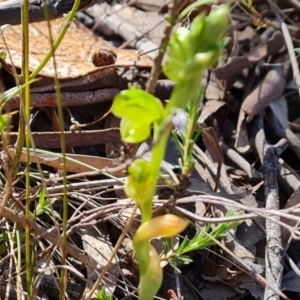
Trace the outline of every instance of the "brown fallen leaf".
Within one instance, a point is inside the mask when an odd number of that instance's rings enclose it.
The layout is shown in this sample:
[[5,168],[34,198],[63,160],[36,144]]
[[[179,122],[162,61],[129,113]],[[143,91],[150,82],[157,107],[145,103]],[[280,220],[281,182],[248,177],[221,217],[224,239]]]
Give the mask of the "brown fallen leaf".
[[264,43],[260,44],[246,55],[241,57],[236,57],[236,56],[229,58],[227,64],[221,67],[219,67],[213,70],[214,73],[219,80],[227,80],[241,72],[244,68],[249,68],[263,59],[271,55],[280,53],[285,50],[285,44],[283,36],[280,32],[275,32],[271,38]]
[[252,150],[248,136],[248,132],[246,120],[246,115],[245,111],[241,110],[240,109],[239,116],[237,126],[236,138],[234,147],[236,148],[238,152],[243,153],[243,154],[251,152]]
[[228,105],[225,102],[216,100],[210,100],[205,103],[201,111],[201,113],[198,119],[198,124],[202,126],[208,118],[212,116],[213,114],[222,109],[226,109],[224,108]]
[[[73,147],[85,145],[92,146],[90,145],[95,145],[120,142],[121,140],[120,135],[119,128],[107,128],[109,129],[97,130],[88,130],[77,132],[66,131],[64,134],[65,136],[66,147]],[[61,132],[32,132],[31,134],[36,148],[47,148],[51,149],[56,148],[60,148]],[[14,144],[17,139],[18,133],[14,132],[6,133],[6,137],[10,142],[10,144]]]
[[241,108],[247,115],[246,121],[249,122],[253,119],[254,116],[258,114],[274,100],[280,97],[284,90],[286,83],[286,79],[287,73],[289,66],[286,62],[286,55],[281,55],[276,57],[272,62],[273,65],[270,69],[265,76],[246,98],[243,103]]
[[[110,101],[114,98],[114,96],[120,92],[120,88],[104,88],[96,90],[79,92],[62,92],[60,93],[62,101],[62,107],[72,107],[77,106],[88,105]],[[31,107],[57,107],[57,99],[55,93],[31,93]],[[6,109],[8,106],[10,110],[20,108],[20,96],[16,96],[6,103]]]
[[[95,227],[89,226],[84,226],[84,228],[79,231],[81,235],[82,242],[83,248],[86,254],[94,260],[97,261],[98,265],[103,269],[106,265],[113,252],[113,247],[110,242],[108,237],[108,233],[105,226],[101,224]],[[118,281],[119,271],[119,267],[118,263],[115,258],[114,258],[108,269],[105,274],[105,277],[98,289],[104,289],[107,293],[110,292],[116,288]],[[88,267],[87,268],[87,276],[86,293],[91,290],[99,275],[97,271]],[[93,299],[97,299],[93,293]]]
[[220,186],[220,180],[222,176],[222,182],[224,182],[226,186],[223,188],[225,188],[227,192],[232,193],[231,186],[229,179],[227,175],[224,163],[224,160],[222,152],[217,135],[212,127],[208,127],[210,128],[204,128],[202,134],[204,143],[207,151],[213,162],[216,166],[217,168],[217,172],[215,182],[215,186],[214,191],[217,191]]
[[[97,72],[99,68],[95,67],[92,60],[95,52],[105,48],[111,49],[116,53],[117,57],[114,65],[125,65],[130,66],[134,64],[139,66],[148,67],[153,63],[145,56],[139,57],[138,51],[134,50],[118,49],[111,46],[104,40],[100,38],[79,22],[75,21],[70,24],[66,34],[55,53],[55,57],[58,79],[65,79],[76,78]],[[48,23],[46,21],[29,24],[30,56],[29,63],[30,70],[34,70],[40,63],[51,47],[48,31]],[[6,27],[3,34],[12,58],[13,64],[20,68],[22,65],[22,31],[20,25]],[[55,40],[62,27],[65,22],[65,18],[59,18],[50,22],[53,38]],[[51,59],[41,71],[40,75],[53,78],[56,74]],[[0,50],[5,52],[7,48],[2,39],[0,39]]]
[[[124,169],[119,164],[115,164],[113,160],[101,157],[83,155],[73,154],[66,154],[66,169],[68,172],[79,173],[94,171],[105,172],[112,171],[115,176],[122,177],[124,176]],[[62,169],[62,158],[61,154],[46,153],[36,152],[30,151],[30,163],[38,163],[50,166],[56,169]],[[25,151],[21,153],[20,159],[21,163],[26,161],[26,155]],[[11,156],[15,156],[15,147],[9,147],[8,150]]]

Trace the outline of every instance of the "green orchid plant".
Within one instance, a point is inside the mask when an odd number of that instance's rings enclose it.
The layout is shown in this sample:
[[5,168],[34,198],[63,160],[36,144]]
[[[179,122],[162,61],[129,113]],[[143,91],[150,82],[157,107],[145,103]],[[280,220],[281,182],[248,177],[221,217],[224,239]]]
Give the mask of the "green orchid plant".
[[150,243],[150,239],[156,237],[171,237],[183,231],[189,222],[178,216],[170,214],[152,218],[152,203],[160,170],[160,166],[165,154],[166,146],[173,126],[171,122],[175,109],[180,108],[190,109],[195,106],[197,113],[202,96],[203,89],[201,83],[203,72],[214,65],[218,60],[222,52],[223,38],[227,29],[229,9],[228,5],[224,4],[212,10],[208,16],[202,15],[197,16],[191,24],[190,29],[184,28],[177,29],[170,38],[168,49],[168,57],[163,67],[165,76],[177,83],[165,108],[159,99],[148,93],[134,86],[122,92],[115,97],[112,108],[112,112],[121,119],[120,129],[122,140],[127,143],[139,143],[148,139],[152,133],[152,145],[150,162],[140,158],[133,161],[128,170],[128,178],[124,186],[126,195],[134,200],[140,206],[142,223],[135,235],[133,241],[136,257],[139,264],[140,273],[139,300],[152,300],[162,283],[162,270],[159,255]]

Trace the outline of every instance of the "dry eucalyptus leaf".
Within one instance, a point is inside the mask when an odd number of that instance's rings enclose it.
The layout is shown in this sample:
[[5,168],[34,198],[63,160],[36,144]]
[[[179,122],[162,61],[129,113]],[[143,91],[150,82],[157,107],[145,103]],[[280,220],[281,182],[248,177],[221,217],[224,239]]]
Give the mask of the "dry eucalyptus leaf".
[[236,75],[244,69],[252,67],[253,65],[257,63],[264,58],[277,53],[282,52],[285,48],[285,44],[283,36],[280,32],[275,32],[271,38],[264,43],[259,44],[259,45],[244,56],[240,57],[233,57],[229,58],[228,62],[224,66],[216,68],[213,72],[219,80],[223,80],[227,79]]
[[[134,50],[117,49],[112,47],[105,41],[93,33],[78,21],[73,21],[70,25],[66,34],[55,53],[55,57],[57,74],[59,79],[70,79],[79,78],[91,73],[91,77],[95,77],[99,71],[105,73],[109,71],[96,67],[93,63],[92,59],[95,52],[104,49],[111,49],[116,53],[117,57],[115,65],[133,66],[133,64],[144,67],[151,67],[152,63],[146,56],[139,57],[138,51]],[[29,67],[32,72],[40,63],[47,53],[51,48],[51,42],[48,32],[48,26],[46,21],[34,23],[29,25],[30,52]],[[4,31],[3,35],[7,44],[8,50],[12,58],[12,62],[15,66],[20,68],[22,64],[22,31],[20,25],[6,27]],[[55,20],[51,20],[50,24],[53,40],[55,40],[62,27],[65,22],[65,18],[60,18]],[[55,73],[53,65],[53,60],[50,60],[39,74],[48,77],[54,77]],[[0,43],[0,47],[1,51],[7,51],[3,38],[1,36]],[[7,63],[12,63],[8,59]]]
[[211,115],[215,113],[219,110],[223,108],[227,105],[225,102],[221,101],[213,100],[212,100],[205,102],[205,103],[201,111],[201,113],[198,119],[198,124],[203,125],[208,118],[212,116]]
[[248,153],[252,151],[249,140],[248,135],[247,129],[246,114],[243,110],[240,110],[239,115],[237,127],[237,130],[235,144],[235,148],[236,148],[238,152],[243,153],[243,154]]
[[202,134],[204,143],[207,151],[217,169],[217,174],[215,174],[216,178],[216,182],[215,191],[219,188],[219,182],[225,188],[226,192],[231,193],[229,194],[233,193],[232,189],[231,188],[231,184],[226,172],[223,155],[222,152],[217,135],[212,127],[208,127],[210,128],[204,128]]
[[[83,228],[81,235],[82,240],[84,249],[87,255],[94,259],[101,267],[101,269],[105,267],[113,252],[113,247],[108,239],[108,235],[105,229],[99,227],[95,228],[91,226]],[[117,284],[117,280],[119,275],[119,270],[116,259],[113,259],[108,270],[105,274],[104,279],[98,289],[104,288],[108,294],[112,294]],[[87,267],[87,281],[86,292],[89,292],[95,282],[99,278],[99,273]]]
[[284,90],[286,82],[286,75],[288,66],[281,65],[285,62],[285,56],[280,56],[271,62],[274,64],[270,69],[265,76],[246,98],[243,103],[241,108],[247,115],[246,121],[249,122],[253,119],[253,117],[263,111],[264,108],[268,106],[271,102],[275,100],[281,96]]
[[[101,157],[83,155],[75,154],[66,154],[66,170],[69,172],[79,173],[93,171],[93,169],[87,167],[81,164],[85,164],[104,172],[109,168],[116,168],[117,170],[113,175],[123,177],[124,175],[123,170],[118,168],[121,165],[115,164],[113,160]],[[56,169],[61,169],[63,162],[61,156],[62,155],[48,154],[30,152],[30,162],[40,163],[45,165],[50,166]],[[20,162],[25,162],[27,157],[25,152],[22,152],[20,158]],[[10,146],[9,151],[11,156],[15,155],[15,148]]]

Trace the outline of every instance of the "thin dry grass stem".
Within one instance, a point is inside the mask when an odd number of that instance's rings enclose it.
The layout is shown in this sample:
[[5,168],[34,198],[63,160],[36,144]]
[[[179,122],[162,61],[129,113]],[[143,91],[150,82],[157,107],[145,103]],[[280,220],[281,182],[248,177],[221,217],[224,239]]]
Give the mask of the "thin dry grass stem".
[[104,119],[111,113],[111,109],[110,109],[100,117],[97,119],[91,122],[83,124],[81,124],[77,121],[75,119],[73,116],[72,112],[71,112],[70,108],[66,107],[65,109],[66,109],[70,117],[72,124],[73,124],[70,129],[72,130],[70,131],[81,130],[79,129],[94,125],[98,123]]
[[72,220],[69,220],[69,224],[77,222],[81,222],[86,223],[93,221],[93,219],[97,218],[101,218],[101,219],[107,215],[116,212],[117,212],[119,215],[122,210],[130,207],[134,207],[134,203],[133,202],[129,203],[125,203],[114,203],[101,206],[91,209],[90,210],[81,212],[79,215],[73,217]]
[[[12,242],[10,239],[12,257],[14,261],[15,265],[16,283],[17,295],[18,299],[23,299],[25,300],[24,293],[25,292],[22,285],[22,277],[21,279],[22,273],[22,267],[23,269],[22,262],[22,256],[21,258],[22,249],[19,249],[25,247],[20,244],[20,241],[21,238],[19,233],[17,227],[15,223],[13,234],[13,236],[14,234],[17,241],[17,252],[14,248],[14,243],[13,239]],[[8,230],[9,232],[9,227]],[[16,256],[17,253],[17,258]],[[18,294],[20,293],[21,295]]]
[[[5,293],[5,297],[7,297],[4,299],[8,299],[10,292],[10,291],[12,288],[12,283],[13,275],[12,277],[13,263],[13,258],[11,255],[9,262],[8,279]],[[22,284],[21,287],[22,289]]]
[[300,10],[300,3],[296,0],[287,0],[287,2],[288,2],[292,5],[299,10]]
[[[8,272],[8,279],[6,287],[6,297],[8,297],[12,288],[12,280],[14,276],[13,276],[12,272],[15,268],[16,279],[16,283],[17,297],[18,300],[22,299],[23,300],[25,296],[22,296],[24,293],[21,280],[21,270],[19,267],[21,263],[16,256],[15,242],[13,241],[15,240],[14,236],[16,235],[16,226],[14,226],[13,231],[12,233],[11,230],[10,226],[7,221],[5,224],[6,228],[6,231],[8,238],[10,256]],[[22,249],[18,249],[19,252]]]
[[[210,203],[220,205],[225,205],[232,208],[245,211],[252,212],[252,214],[246,214],[239,216],[230,217],[216,218],[200,217],[188,211],[176,206],[175,209],[179,211],[192,220],[204,223],[212,223],[216,224],[220,223],[257,218],[263,218],[275,222],[280,225],[288,229],[292,234],[294,239],[300,239],[300,230],[296,228],[292,227],[281,221],[274,218],[279,215],[282,218],[292,219],[296,221],[300,221],[300,218],[296,216],[290,214],[291,211],[295,212],[295,207],[292,207],[286,210],[275,211],[273,210],[268,210],[264,208],[253,208],[245,206],[228,199],[214,196],[192,196],[177,200],[177,204],[189,203],[194,202],[201,201],[205,203]],[[165,201],[163,199],[159,201],[155,201],[155,205],[163,205]]]
[[[68,226],[73,223],[77,223],[75,225],[71,226],[67,233],[69,235],[77,229],[84,227],[101,223],[114,219],[119,218],[123,211],[129,207],[129,205],[124,206],[119,208],[114,215],[107,210],[107,205],[104,206],[101,206],[94,209],[92,213],[85,217],[84,213],[89,211],[85,211],[79,215],[74,215],[70,218],[68,222]],[[114,209],[115,203],[112,203],[110,206]],[[124,224],[124,227],[126,227],[126,224]],[[133,202],[130,204],[134,204]]]
[[268,0],[268,2],[277,19],[280,24],[281,30],[285,40],[289,55],[293,71],[294,79],[298,88],[299,98],[300,96],[300,75],[298,62],[296,57],[296,53],[295,53],[292,39],[289,31],[287,26],[282,17],[277,6],[270,0]]
[[[285,251],[289,248],[291,243],[295,237],[297,238],[297,236],[294,236],[296,235],[292,233],[288,240],[286,245],[285,247]],[[297,222],[293,228],[295,228],[296,231],[296,228],[299,228],[300,222],[300,220],[298,221]],[[290,211],[293,212],[295,212],[295,210]]]
[[[69,254],[83,263],[92,269],[98,268],[97,267],[94,261],[78,248],[71,244],[67,243],[67,248],[66,250],[68,254]],[[30,223],[32,231],[33,232],[41,237],[56,245],[58,240],[58,239],[57,235],[53,233],[53,229],[46,229],[36,223],[31,221]],[[26,221],[24,217],[13,211],[7,208],[4,208],[3,215],[6,219],[18,224],[19,225],[23,227],[25,227],[26,223]]]
[[[98,180],[81,182],[77,182],[71,183],[67,185],[68,193],[69,193],[76,190],[84,190],[89,191],[94,188],[99,189],[108,186],[117,185],[121,183],[117,180],[113,179],[107,179],[103,180]],[[51,180],[48,180],[48,185],[52,184],[46,188],[46,190],[49,194],[50,195],[61,193],[63,192],[63,185],[55,185],[56,181],[56,178],[55,181]],[[41,186],[42,185],[38,185],[38,186],[32,188],[32,192],[33,194],[40,190]],[[73,177],[67,177],[67,180],[73,179]],[[59,182],[61,178],[58,178],[58,182]]]
[[173,26],[176,24],[180,2],[179,0],[174,0],[169,2],[169,11],[171,23],[167,24],[164,31],[163,37],[161,41],[159,49],[160,49],[158,54],[154,61],[154,65],[151,70],[150,77],[146,85],[146,91],[152,94],[154,93],[156,83],[158,79],[161,72],[162,64],[162,62],[170,36],[172,32]]

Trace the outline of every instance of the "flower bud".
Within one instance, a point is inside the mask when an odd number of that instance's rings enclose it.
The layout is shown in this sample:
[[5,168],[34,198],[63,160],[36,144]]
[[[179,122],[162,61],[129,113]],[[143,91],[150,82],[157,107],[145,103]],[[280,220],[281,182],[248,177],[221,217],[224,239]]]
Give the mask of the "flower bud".
[[191,51],[190,47],[191,43],[191,36],[189,30],[181,27],[175,31],[170,40],[169,44],[168,53],[168,57],[163,67],[164,72],[167,77],[175,82],[178,82],[183,74],[180,74],[184,71],[185,65],[187,61],[191,55]]
[[142,224],[137,231],[134,240],[134,244],[144,241],[146,241],[152,238],[161,236],[164,237],[171,237],[181,232],[188,226],[188,222],[184,219],[175,215],[171,214],[167,214],[162,216],[156,217]]
[[193,21],[191,25],[191,30],[193,50],[194,53],[210,51],[211,45],[219,45],[222,39],[226,32],[229,18],[228,19],[229,13],[229,8],[227,4],[223,4],[216,9],[211,12],[207,17],[203,17],[203,15],[198,15]]
[[229,8],[228,4],[222,4],[216,9],[212,11],[206,19],[206,24],[205,31],[208,37],[209,36],[213,36],[216,42],[222,39],[226,33],[229,19]]
[[213,49],[210,51],[199,53],[198,52],[195,56],[196,65],[197,65],[202,68],[209,68],[213,66],[218,60],[220,55],[220,49],[219,47],[215,47],[215,49]]

